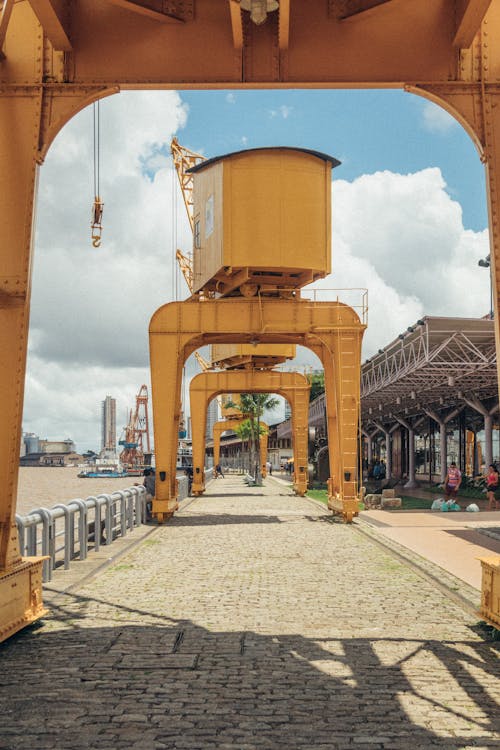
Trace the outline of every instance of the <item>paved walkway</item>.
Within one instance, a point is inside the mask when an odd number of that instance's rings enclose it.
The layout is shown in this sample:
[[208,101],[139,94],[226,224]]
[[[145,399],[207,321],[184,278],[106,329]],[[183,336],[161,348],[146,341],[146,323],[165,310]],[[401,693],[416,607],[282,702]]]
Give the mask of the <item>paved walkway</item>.
[[381,535],[396,542],[413,551],[480,591],[481,587],[481,565],[478,558],[500,555],[500,512],[469,513],[465,512],[444,513],[440,512],[418,511],[391,512],[378,510],[373,510],[360,513],[361,519],[377,527]]
[[211,483],[205,497],[186,502],[171,523],[157,528],[121,558],[79,587],[49,593],[52,615],[37,629],[23,632],[0,647],[0,750],[28,750],[207,748],[246,750],[304,748],[493,748],[500,743],[498,651],[477,626],[477,618],[403,560],[378,545],[362,528],[373,535],[379,532],[360,523],[349,526],[334,522],[319,504],[289,495],[289,489],[269,480],[264,488],[245,488],[239,476]]

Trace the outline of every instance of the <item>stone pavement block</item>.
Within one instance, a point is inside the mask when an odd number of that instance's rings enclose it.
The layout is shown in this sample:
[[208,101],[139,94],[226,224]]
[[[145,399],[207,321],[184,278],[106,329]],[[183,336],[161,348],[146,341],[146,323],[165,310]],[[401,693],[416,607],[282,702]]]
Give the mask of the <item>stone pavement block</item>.
[[327,510],[268,481],[262,488],[245,488],[240,478],[228,475],[224,483],[211,484],[205,496],[185,504],[183,511],[93,578],[53,597],[50,616],[40,627],[23,631],[0,647],[1,750],[66,750],[195,749],[270,750],[366,748],[439,748],[493,747],[498,744],[498,702],[500,693],[497,644],[486,642],[474,616],[414,567],[360,532],[361,526],[333,523]]

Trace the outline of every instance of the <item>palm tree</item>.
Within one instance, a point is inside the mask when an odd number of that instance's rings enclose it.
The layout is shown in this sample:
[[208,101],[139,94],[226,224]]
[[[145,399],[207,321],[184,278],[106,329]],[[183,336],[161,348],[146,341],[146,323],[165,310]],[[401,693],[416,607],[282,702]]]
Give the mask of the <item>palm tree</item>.
[[240,407],[241,411],[248,419],[249,425],[251,452],[251,474],[253,466],[255,469],[254,477],[257,485],[262,483],[262,477],[260,459],[255,462],[255,450],[260,457],[260,436],[263,432],[260,422],[261,418],[265,410],[272,411],[279,405],[279,400],[268,393],[241,393]]
[[249,420],[244,420],[237,426],[236,426],[234,430],[241,440],[243,444],[246,443],[247,445],[247,453],[250,445],[250,439],[252,436],[251,426]]

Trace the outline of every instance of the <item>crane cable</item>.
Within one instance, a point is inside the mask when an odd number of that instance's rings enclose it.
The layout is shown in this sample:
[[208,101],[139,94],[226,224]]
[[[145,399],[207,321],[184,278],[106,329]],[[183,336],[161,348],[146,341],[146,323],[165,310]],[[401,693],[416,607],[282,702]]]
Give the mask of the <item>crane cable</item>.
[[176,301],[175,288],[175,278],[177,262],[176,257],[176,243],[177,239],[175,230],[174,229],[175,196],[176,192],[175,175],[175,168],[171,170],[171,201],[170,210],[171,208],[170,223],[171,249],[171,294],[172,300]]
[[92,211],[91,238],[93,247],[100,247],[101,240],[102,226],[103,203],[100,197],[100,102],[98,101],[93,103],[93,166],[94,188],[94,201]]

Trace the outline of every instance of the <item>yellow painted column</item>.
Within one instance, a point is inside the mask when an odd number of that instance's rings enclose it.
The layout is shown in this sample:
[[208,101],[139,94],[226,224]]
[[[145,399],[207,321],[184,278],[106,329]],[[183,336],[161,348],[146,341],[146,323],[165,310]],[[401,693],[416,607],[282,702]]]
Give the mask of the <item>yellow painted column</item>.
[[354,516],[358,514],[358,441],[359,431],[360,373],[362,331],[343,330],[339,328],[338,332],[322,334],[321,358],[324,366],[329,455],[331,476],[328,482],[329,507],[336,512],[341,512],[346,520],[351,521]]
[[191,389],[190,394],[193,465],[193,479],[191,491],[192,495],[201,495],[205,489],[205,472],[204,468],[205,464],[206,438],[207,412],[208,403],[210,402],[214,394],[203,389],[195,390]]
[[[154,410],[154,436],[156,471],[156,486],[152,509],[153,514],[161,523],[179,507],[177,503],[178,489],[176,475],[176,470],[179,424],[181,409],[182,372],[185,361],[190,352],[187,346],[190,336],[185,334],[168,331],[164,333],[150,333],[150,356],[152,395]],[[175,303],[167,306],[167,314],[175,315],[178,309]]]
[[5,570],[20,559],[17,549],[17,534],[12,532],[14,525],[21,437],[29,316],[32,224],[34,197],[37,172],[36,160],[40,103],[38,97],[14,95],[7,97],[0,97],[0,220],[0,385],[3,409],[0,425],[0,570]]
[[497,88],[484,95],[485,131],[486,146],[485,151],[486,181],[488,196],[489,229],[490,241],[491,280],[493,291],[494,319],[497,359],[498,385],[500,393],[500,253],[500,91],[497,84]]
[[308,478],[308,472],[307,468],[308,460],[308,427],[309,405],[309,397],[310,387],[306,387],[301,389],[295,389],[289,393],[292,413],[291,417],[292,425],[293,445],[294,467],[294,481],[293,486],[297,495],[304,496],[307,490]]
[[263,434],[259,436],[260,449],[261,471],[263,478],[266,478],[267,474],[267,468],[268,444],[268,436],[267,425],[261,421],[261,425],[267,429]]
[[41,107],[41,99],[32,92],[12,91],[10,96],[0,96],[0,384],[3,412],[0,422],[0,641],[43,614],[41,576],[42,558],[21,558],[15,520],[26,364],[29,317],[33,209],[37,174],[37,153]]

